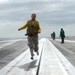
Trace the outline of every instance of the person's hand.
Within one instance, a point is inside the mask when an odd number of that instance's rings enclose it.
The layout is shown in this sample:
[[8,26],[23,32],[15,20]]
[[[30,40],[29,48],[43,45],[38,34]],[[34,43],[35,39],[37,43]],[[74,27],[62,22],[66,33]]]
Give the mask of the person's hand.
[[38,33],[41,33],[41,30],[38,30]]
[[17,30],[20,31],[20,29]]

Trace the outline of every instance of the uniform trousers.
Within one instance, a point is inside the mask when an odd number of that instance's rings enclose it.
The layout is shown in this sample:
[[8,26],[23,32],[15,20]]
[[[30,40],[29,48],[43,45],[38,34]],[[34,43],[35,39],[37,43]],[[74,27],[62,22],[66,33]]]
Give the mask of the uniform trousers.
[[34,54],[33,55],[34,50],[36,53],[38,50],[38,34],[34,36],[28,36],[28,45],[30,49],[30,53],[32,57]]

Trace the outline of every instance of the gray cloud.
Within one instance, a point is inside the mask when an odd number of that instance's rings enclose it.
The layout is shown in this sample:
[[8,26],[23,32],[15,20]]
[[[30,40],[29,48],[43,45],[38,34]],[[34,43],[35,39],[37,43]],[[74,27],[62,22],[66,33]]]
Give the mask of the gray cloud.
[[[30,19],[31,15],[31,13],[35,12],[37,15],[37,21],[38,19],[41,25],[43,31],[44,28],[44,31],[46,27],[52,27],[50,26],[56,27],[52,29],[55,30],[53,29],[57,30],[55,28],[67,26],[66,29],[69,25],[73,25],[74,27],[75,23],[75,1],[73,0],[44,0],[46,1],[40,0],[25,0],[27,1],[23,0],[22,1],[20,0],[9,0],[11,1],[6,2],[8,3],[0,4],[0,25],[1,23],[0,28],[3,30],[0,30],[1,35],[2,33],[3,31],[3,34],[6,33],[7,31],[8,35],[10,36],[9,34],[14,33],[15,33],[14,35],[18,34],[16,37],[19,35],[19,32],[16,31],[19,27],[25,23],[26,23],[27,20]],[[13,30],[10,32],[8,31]],[[3,36],[5,35],[2,35],[2,37]],[[16,24],[16,28],[15,26]],[[71,35],[70,33],[69,35]],[[42,34],[43,36],[43,33]]]

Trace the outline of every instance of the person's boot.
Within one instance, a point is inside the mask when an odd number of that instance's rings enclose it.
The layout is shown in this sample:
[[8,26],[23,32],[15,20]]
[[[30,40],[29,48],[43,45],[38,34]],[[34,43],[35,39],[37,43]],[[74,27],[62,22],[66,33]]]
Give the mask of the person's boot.
[[32,55],[31,57],[32,61],[34,59]]
[[33,59],[34,54],[32,54],[31,58],[33,61],[34,57]]

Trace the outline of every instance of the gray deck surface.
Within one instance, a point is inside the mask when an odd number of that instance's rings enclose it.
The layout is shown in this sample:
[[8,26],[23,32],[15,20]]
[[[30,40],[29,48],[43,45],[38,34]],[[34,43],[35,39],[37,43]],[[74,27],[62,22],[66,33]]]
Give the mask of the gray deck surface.
[[[35,55],[35,57],[33,61],[30,58],[30,54],[27,44],[27,40],[22,39],[18,40],[8,41],[0,41],[0,70],[1,68],[0,73],[2,75],[31,75],[29,74],[34,75],[74,75],[75,73],[75,44],[74,40],[70,42],[71,41],[65,41],[65,43],[63,44],[60,43],[60,40],[53,40],[44,38],[40,40],[39,45],[39,49],[40,53],[39,51],[40,55],[38,56],[37,57],[36,53],[34,53]],[[65,59],[65,63],[64,61]],[[70,69],[67,69],[68,68]]]
[[9,63],[14,59],[17,57],[22,53],[28,48],[27,44],[27,40],[14,40],[12,41],[0,41],[0,69],[7,65]]
[[54,46],[58,48],[63,55],[69,60],[72,64],[73,65],[75,66],[75,42],[73,42],[75,40],[70,41],[72,42],[64,41],[66,42],[63,44],[59,42],[61,41],[54,40],[50,40],[54,45]]

